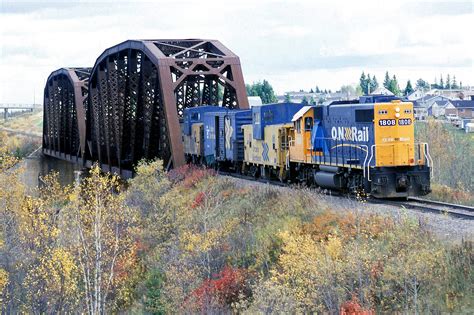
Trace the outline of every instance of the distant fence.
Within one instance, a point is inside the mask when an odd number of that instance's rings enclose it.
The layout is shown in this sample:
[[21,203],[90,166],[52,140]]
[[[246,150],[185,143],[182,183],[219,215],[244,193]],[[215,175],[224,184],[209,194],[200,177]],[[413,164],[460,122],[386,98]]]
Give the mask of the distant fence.
[[9,110],[10,109],[14,110],[33,109],[40,109],[42,108],[42,104],[31,104],[13,103],[0,103],[0,109],[5,109]]

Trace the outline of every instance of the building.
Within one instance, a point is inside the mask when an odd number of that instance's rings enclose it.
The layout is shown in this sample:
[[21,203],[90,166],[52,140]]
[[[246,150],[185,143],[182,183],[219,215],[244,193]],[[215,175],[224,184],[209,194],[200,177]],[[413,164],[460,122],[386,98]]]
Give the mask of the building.
[[389,90],[383,86],[379,86],[379,87],[375,89],[375,90],[370,93],[370,95],[381,95],[394,96],[394,93],[393,93]]
[[431,106],[431,115],[435,117],[436,118],[438,118],[442,116],[446,116],[447,114],[455,112],[456,110],[455,106],[452,104],[450,100],[445,100],[441,99],[443,100],[436,100]]
[[426,107],[422,106],[419,104],[415,102],[414,103],[414,114],[415,120],[426,120],[428,116],[428,112]]
[[262,101],[260,97],[261,96],[248,96],[249,107],[258,106],[262,105]]
[[276,96],[279,103],[288,101],[294,103],[301,103],[305,100],[310,104],[312,100],[316,104],[321,104],[330,103],[334,101],[348,100],[348,94],[340,92],[328,93],[321,93],[299,92],[291,92],[287,92],[283,95]]
[[428,116],[432,116],[433,115],[432,110],[432,106],[433,106],[435,102],[450,101],[452,101],[450,99],[442,96],[436,95],[426,95],[421,98],[417,100],[413,101],[414,107],[419,108],[423,107],[427,110],[427,114]]
[[452,101],[452,105],[453,104],[457,111],[457,116],[462,119],[467,119],[474,118],[474,100],[456,100]]
[[410,101],[414,101],[420,99],[426,95],[426,92],[422,90],[418,89],[417,89],[411,93],[407,95],[407,99]]
[[474,96],[474,90],[470,89],[433,89],[429,91],[428,90],[427,94],[437,95],[449,98],[449,99],[456,100],[469,99],[473,94]]

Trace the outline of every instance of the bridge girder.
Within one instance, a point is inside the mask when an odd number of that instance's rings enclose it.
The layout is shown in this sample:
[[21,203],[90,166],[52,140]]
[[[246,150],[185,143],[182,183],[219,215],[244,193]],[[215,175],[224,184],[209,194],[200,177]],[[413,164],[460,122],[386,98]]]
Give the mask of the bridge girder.
[[44,92],[44,100],[43,107],[44,111],[43,128],[43,153],[63,159],[74,161],[78,161],[84,156],[85,146],[85,109],[87,105],[88,87],[88,82],[91,68],[61,68],[51,73],[47,80]]
[[185,108],[204,105],[224,106],[230,108],[248,108],[248,102],[239,58],[218,41],[197,39],[169,39],[165,40],[129,40],[105,50],[98,58],[91,72],[89,87],[89,100],[86,111],[86,159],[93,161],[98,161],[103,169],[123,174],[123,171],[132,171],[134,165],[143,158],[160,158],[168,165],[179,166],[184,164],[184,153],[179,120]]

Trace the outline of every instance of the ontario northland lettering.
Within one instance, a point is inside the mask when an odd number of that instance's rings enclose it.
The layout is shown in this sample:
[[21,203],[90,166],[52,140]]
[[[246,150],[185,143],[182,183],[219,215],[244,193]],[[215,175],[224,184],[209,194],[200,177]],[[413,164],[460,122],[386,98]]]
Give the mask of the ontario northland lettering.
[[358,128],[356,127],[332,127],[331,131],[331,135],[333,140],[342,140],[358,142],[368,142],[369,140],[369,128],[367,127]]

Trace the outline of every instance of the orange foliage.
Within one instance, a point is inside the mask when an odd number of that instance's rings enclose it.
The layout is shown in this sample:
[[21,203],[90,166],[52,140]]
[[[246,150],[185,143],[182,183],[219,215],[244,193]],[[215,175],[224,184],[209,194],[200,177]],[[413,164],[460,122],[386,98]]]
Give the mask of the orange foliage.
[[127,255],[122,255],[118,257],[116,266],[115,267],[115,275],[116,273],[115,282],[119,283],[127,281],[130,275],[134,270],[134,266],[137,266],[139,264],[138,249],[137,242],[132,247],[130,251]]
[[340,311],[340,315],[375,315],[375,311],[373,310],[367,310],[363,308],[362,307],[359,303],[358,299],[354,296],[351,297],[353,298],[349,301],[344,302],[341,306]]
[[378,276],[381,276],[384,270],[384,265],[383,261],[377,261],[373,263],[370,270],[370,274],[373,279],[376,279],[380,277]]
[[343,238],[354,238],[358,234],[365,235],[369,237],[377,237],[392,226],[394,222],[390,219],[374,215],[363,215],[357,216],[352,213],[339,214],[332,211],[327,211],[316,216],[311,223],[305,224],[302,228],[302,233],[311,235],[314,240],[327,240],[332,235],[336,234]]
[[199,192],[196,196],[191,206],[192,209],[199,208],[197,207],[201,206],[206,197],[205,193],[203,192]]
[[193,304],[201,311],[205,311],[206,305],[208,304],[215,303],[221,306],[229,306],[233,303],[238,301],[240,296],[247,297],[251,294],[251,290],[247,283],[248,273],[245,269],[226,266],[222,271],[217,274],[214,274],[212,279],[207,279],[202,282],[202,284],[191,293],[188,302],[193,301]]
[[200,167],[193,165],[188,164],[178,168],[170,170],[167,174],[169,180],[174,184],[178,184],[178,183],[182,184],[185,188],[189,188],[194,187],[197,183],[206,178],[211,176],[215,176],[216,172],[212,170]]

